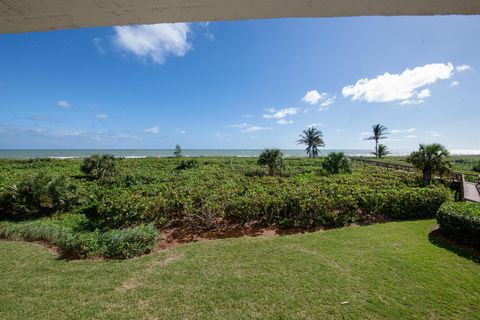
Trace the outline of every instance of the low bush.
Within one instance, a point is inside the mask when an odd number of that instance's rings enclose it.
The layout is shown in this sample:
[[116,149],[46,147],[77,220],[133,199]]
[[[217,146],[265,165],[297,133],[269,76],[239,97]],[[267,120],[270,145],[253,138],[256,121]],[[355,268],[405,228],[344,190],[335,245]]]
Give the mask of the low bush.
[[442,205],[437,214],[437,220],[442,232],[447,236],[460,243],[470,245],[477,248],[480,248],[480,203],[458,202],[449,202]]
[[64,214],[52,217],[20,222],[12,222],[6,221],[0,222],[0,238],[8,239],[32,241],[45,241],[60,248],[63,253],[68,257],[76,258],[99,257],[124,259],[143,254],[148,253],[152,250],[156,242],[157,232],[154,226],[150,224],[146,225],[140,225],[133,228],[114,230],[104,232],[88,229],[88,220],[85,216],[76,214]]
[[116,163],[115,157],[113,155],[103,154],[104,155],[95,154],[84,159],[83,163],[79,169],[85,174],[91,176],[96,179],[105,179],[113,176],[117,174]]
[[351,171],[351,167],[349,159],[347,158],[343,152],[332,152],[325,158],[322,164],[322,168],[331,174],[346,173],[350,173]]
[[43,174],[36,174],[38,175],[27,176],[18,183],[13,185],[2,193],[0,202],[0,206],[5,216],[13,218],[19,218],[47,216],[57,212],[67,211],[78,203],[80,198],[76,185],[72,183],[65,176],[56,177]]
[[155,198],[144,194],[140,192],[135,192],[128,189],[123,189],[117,188],[108,191],[103,194],[95,201],[94,201],[83,211],[85,214],[95,226],[104,229],[124,228],[144,223],[149,223],[160,219],[158,206],[159,198]]
[[185,170],[194,168],[198,167],[198,162],[194,159],[191,159],[187,160],[183,160],[177,165],[176,169],[179,170]]
[[480,174],[480,162],[479,162],[472,167],[472,171],[479,172]]

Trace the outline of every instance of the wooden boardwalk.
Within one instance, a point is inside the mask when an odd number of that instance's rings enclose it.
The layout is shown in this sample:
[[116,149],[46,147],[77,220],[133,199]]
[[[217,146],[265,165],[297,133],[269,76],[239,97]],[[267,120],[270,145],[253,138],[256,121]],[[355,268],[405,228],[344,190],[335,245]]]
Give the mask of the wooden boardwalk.
[[[472,202],[480,202],[480,175],[466,174],[474,179],[478,178],[477,183],[470,182],[465,180],[465,174],[458,172],[453,172],[450,177],[451,182],[455,189],[460,192],[460,200]],[[407,165],[397,164],[390,163],[367,159],[357,158],[351,158],[354,160],[373,165],[396,170],[411,172],[417,171],[417,169],[412,166]]]
[[480,192],[478,188],[479,185],[471,182],[463,181],[463,187],[464,193],[463,197],[465,201],[476,202],[480,202]]

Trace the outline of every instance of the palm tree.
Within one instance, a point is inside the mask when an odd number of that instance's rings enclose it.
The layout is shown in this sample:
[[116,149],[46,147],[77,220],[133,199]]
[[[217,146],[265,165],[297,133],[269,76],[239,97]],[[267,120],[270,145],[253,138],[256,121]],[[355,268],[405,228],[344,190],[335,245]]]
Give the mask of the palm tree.
[[407,162],[411,163],[418,169],[422,170],[423,177],[423,181],[424,185],[429,185],[431,181],[432,174],[437,173],[440,175],[444,175],[445,173],[450,172],[451,164],[448,158],[449,154],[448,150],[441,144],[434,143],[429,145],[420,144],[418,151],[412,152],[408,158],[407,157]]
[[183,152],[179,144],[177,144],[174,152],[174,156],[178,158],[181,157],[182,157],[183,153]]
[[297,142],[297,144],[303,144],[307,146],[305,150],[307,154],[310,158],[314,158],[320,154],[319,147],[324,147],[325,145],[322,132],[316,128],[312,126],[307,129],[308,130],[303,130],[303,134],[300,135],[300,139]]
[[100,179],[114,176],[117,172],[116,167],[116,161],[114,155],[105,154],[101,155],[99,154],[95,154],[84,159],[80,169],[83,173],[92,176],[97,179]]
[[367,138],[364,139],[367,140],[375,140],[375,151],[373,154],[377,157],[379,157],[378,150],[378,146],[379,140],[384,139],[386,139],[386,135],[388,134],[387,129],[386,127],[380,124],[377,124],[372,126],[373,131],[373,135]]
[[377,154],[378,158],[382,158],[390,153],[386,145],[380,144],[379,143]]
[[269,175],[273,176],[274,175],[278,173],[282,170],[284,169],[283,155],[281,151],[278,149],[267,149],[261,153],[257,161],[257,164],[267,166],[269,170]]
[[327,156],[322,164],[322,167],[328,172],[332,174],[336,174],[342,172],[351,172],[350,162],[343,152],[332,152]]

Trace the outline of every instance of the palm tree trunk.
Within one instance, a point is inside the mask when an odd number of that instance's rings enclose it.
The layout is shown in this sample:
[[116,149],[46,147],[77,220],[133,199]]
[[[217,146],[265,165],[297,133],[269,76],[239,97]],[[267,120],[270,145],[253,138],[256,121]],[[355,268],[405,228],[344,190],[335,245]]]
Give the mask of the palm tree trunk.
[[379,156],[378,153],[378,139],[375,139],[375,156],[378,157]]
[[431,170],[429,169],[424,169],[423,172],[423,182],[425,186],[429,185],[431,181]]

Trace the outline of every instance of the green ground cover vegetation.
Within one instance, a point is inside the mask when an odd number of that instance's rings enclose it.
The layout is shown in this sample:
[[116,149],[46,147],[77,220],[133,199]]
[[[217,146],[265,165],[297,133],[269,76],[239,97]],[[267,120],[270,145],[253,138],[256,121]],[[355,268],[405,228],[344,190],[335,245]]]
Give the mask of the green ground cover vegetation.
[[[219,221],[240,225],[247,223],[284,228],[338,227],[387,219],[410,219],[434,217],[437,210],[451,195],[447,188],[439,183],[423,188],[418,174],[401,172],[350,162],[343,155],[312,159],[303,158],[279,160],[275,149],[257,164],[256,158],[200,158],[194,159],[174,158],[116,159],[106,156],[97,156],[83,160],[62,160],[44,159],[22,160],[0,160],[0,211],[5,222],[0,224],[0,235],[6,238],[42,240],[58,245],[67,253],[78,256],[129,257],[151,251],[158,238],[152,230],[179,226],[186,229],[213,229]],[[127,240],[138,242],[145,238],[145,246],[133,245],[119,249]],[[77,227],[64,229],[63,221],[82,221]],[[110,238],[117,239],[109,246]]]

